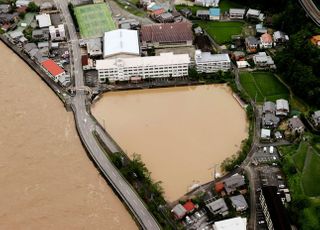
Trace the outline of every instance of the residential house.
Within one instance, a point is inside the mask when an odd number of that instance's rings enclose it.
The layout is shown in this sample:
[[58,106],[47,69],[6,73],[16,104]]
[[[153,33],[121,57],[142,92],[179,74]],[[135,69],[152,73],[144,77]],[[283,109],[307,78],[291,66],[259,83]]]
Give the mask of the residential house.
[[226,220],[215,221],[212,227],[213,227],[213,230],[246,230],[247,228],[247,218],[237,217],[233,217],[235,218],[224,219]]
[[66,74],[62,75],[59,77],[58,83],[62,86],[65,87],[70,83],[71,83],[71,79],[70,75]]
[[234,192],[238,188],[244,185],[245,185],[245,183],[244,176],[243,176],[239,174],[234,174],[233,176],[226,178],[228,179],[223,180],[225,190],[228,195]]
[[53,4],[50,2],[44,2],[40,5],[40,9],[41,13],[43,11],[49,11],[53,9]]
[[267,102],[264,102],[262,111],[264,115],[265,114],[268,113],[275,114],[276,110],[276,105],[275,103],[270,101],[265,101]]
[[245,42],[246,48],[248,53],[253,53],[257,52],[258,48],[259,48],[260,42],[259,40],[252,36],[248,36],[250,37],[245,38]]
[[256,33],[258,34],[262,34],[267,33],[267,28],[262,25],[264,24],[260,23],[258,24],[256,24]]
[[228,54],[212,54],[209,52],[203,52],[200,50],[196,50],[195,55],[195,63],[197,72],[202,73],[211,73],[220,71],[227,71],[231,69],[231,61]]
[[167,13],[163,13],[155,17],[157,18],[155,18],[158,22],[163,23],[169,23],[174,21],[174,15],[173,17],[172,13],[166,12]]
[[250,67],[250,64],[246,61],[236,61],[236,64],[239,69],[248,68]]
[[234,207],[237,212],[241,212],[247,210],[248,206],[248,205],[243,195],[238,195],[230,197],[231,202],[233,207]]
[[216,182],[215,185],[215,191],[218,193],[222,192],[224,188],[224,183],[222,182]]
[[262,126],[266,128],[276,128],[278,125],[280,121],[280,118],[274,115],[276,114],[273,113],[267,113],[262,115]]
[[224,199],[223,198],[219,198],[221,199],[215,200],[207,204],[206,205],[207,208],[215,215],[219,214],[223,216],[225,216],[229,214],[227,205],[226,204]]
[[291,227],[288,215],[284,207],[280,197],[278,194],[278,188],[275,186],[263,186],[260,192],[259,198],[265,218],[268,229],[283,230],[291,230]]
[[253,60],[257,68],[276,68],[275,64],[272,58],[273,57],[268,56],[265,52],[260,52],[254,55],[253,56]]
[[28,6],[31,1],[32,0],[17,0],[15,4],[17,5],[15,6],[19,8],[20,7]]
[[244,17],[245,13],[245,9],[231,8],[229,10],[229,16],[231,20],[240,20],[238,19],[242,20]]
[[186,8],[184,8],[180,10],[180,12],[184,17],[188,18],[192,16],[192,11]]
[[305,128],[305,127],[301,120],[297,117],[293,117],[288,120],[288,126],[291,131],[291,133],[295,134],[298,133],[300,134],[304,132]]
[[195,0],[194,3],[194,4],[206,7],[218,7],[219,5],[220,0]]
[[39,28],[43,28],[48,27],[52,25],[50,15],[45,13],[43,14],[38,15],[37,14],[36,19],[38,23]]
[[289,104],[287,100],[283,99],[279,99],[277,100],[276,101],[276,115],[279,116],[287,116],[289,113]]
[[220,8],[210,8],[209,11],[209,19],[212,20],[220,20]]
[[242,51],[234,51],[232,54],[233,59],[236,61],[238,61],[244,59],[245,55],[246,54]]
[[261,44],[260,45],[261,48],[266,49],[272,48],[273,42],[272,36],[270,34],[266,33],[265,33],[261,35],[260,40]]
[[187,212],[188,213],[192,213],[196,208],[196,207],[192,201],[190,200],[186,202],[183,206]]
[[141,40],[142,48],[146,49],[147,48],[166,48],[175,47],[188,46],[192,46],[193,40],[192,24],[188,22],[180,22],[178,23],[162,23],[156,24],[142,25],[140,30],[141,36]]
[[318,47],[320,47],[320,35],[314,35],[316,36],[312,36],[310,40],[312,44],[313,44]]
[[199,26],[195,28],[194,27],[194,31],[195,35],[202,35],[203,33],[203,31],[201,27]]
[[184,205],[178,204],[170,211],[174,214],[174,215],[176,219],[181,219],[186,215],[187,211],[183,206]]
[[312,117],[312,120],[314,124],[316,127],[320,127],[320,110],[316,111],[313,113],[311,117]]
[[259,19],[259,16],[261,12],[260,10],[254,9],[249,8],[246,14],[246,16],[248,19],[251,18],[255,19]]
[[273,39],[276,44],[281,44],[286,42],[290,40],[289,39],[288,34],[287,36],[284,32],[280,31],[275,31],[273,35]]
[[17,20],[19,16],[18,17],[18,13],[8,14],[10,13],[4,13],[0,14],[0,24],[13,23],[17,21],[15,20]]
[[11,5],[9,4],[0,4],[0,14],[5,13],[9,13],[11,9]]
[[49,30],[46,28],[42,29],[36,29],[32,31],[32,37],[33,39],[38,41],[43,40],[47,41],[49,38]]
[[209,20],[210,18],[209,10],[197,10],[196,15],[197,17],[203,20]]
[[270,140],[271,136],[271,130],[269,129],[262,128],[261,131],[260,138],[263,140]]
[[24,36],[24,34],[20,31],[14,31],[10,33],[9,36],[12,42],[14,43],[18,43],[20,38]]
[[37,49],[37,47],[35,43],[28,43],[24,45],[23,48],[26,53],[29,54],[29,52],[33,49]]

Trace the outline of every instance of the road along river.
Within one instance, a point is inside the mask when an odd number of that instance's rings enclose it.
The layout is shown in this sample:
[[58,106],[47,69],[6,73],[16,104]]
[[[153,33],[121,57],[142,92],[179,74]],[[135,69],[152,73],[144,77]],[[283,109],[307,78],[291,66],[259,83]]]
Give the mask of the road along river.
[[72,113],[67,113],[62,104],[56,96],[29,67],[0,42],[0,98],[1,104],[0,111],[1,115],[0,124],[0,199],[1,208],[0,213],[0,229],[126,229],[137,229],[136,225],[126,209],[101,176],[89,159],[81,144],[76,131]]
[[134,153],[140,154],[147,167],[152,173],[152,177],[163,182],[163,186],[167,200],[172,201],[183,195],[193,183],[206,183],[213,178],[214,166],[238,151],[242,140],[247,137],[248,129],[245,112],[233,97],[230,89],[224,85],[212,85],[208,86],[184,87],[163,89],[141,90],[123,92],[113,92],[104,94],[92,107],[93,114],[106,129],[120,146],[130,155]]

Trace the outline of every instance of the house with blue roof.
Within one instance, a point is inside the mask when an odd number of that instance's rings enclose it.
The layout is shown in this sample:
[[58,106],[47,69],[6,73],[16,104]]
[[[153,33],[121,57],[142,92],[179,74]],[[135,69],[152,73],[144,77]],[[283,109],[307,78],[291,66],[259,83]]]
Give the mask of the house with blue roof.
[[220,8],[210,8],[209,11],[210,20],[220,20]]

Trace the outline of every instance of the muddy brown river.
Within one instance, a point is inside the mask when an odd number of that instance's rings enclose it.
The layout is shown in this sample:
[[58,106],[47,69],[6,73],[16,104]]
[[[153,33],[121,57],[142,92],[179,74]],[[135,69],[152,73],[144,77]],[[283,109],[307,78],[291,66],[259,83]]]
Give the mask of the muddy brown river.
[[0,223],[0,229],[110,229],[117,230],[137,229],[136,225],[126,209],[92,164],[82,146],[76,132],[72,113],[66,112],[62,104],[56,96],[40,78],[22,61],[0,42],[0,99],[1,103],[0,112]]
[[233,97],[230,89],[224,85],[212,85],[208,86],[186,87],[163,89],[155,89],[105,93],[92,108],[92,112],[128,155],[135,153],[140,154],[147,167],[151,171],[153,179],[162,181],[167,201],[172,201],[183,195],[192,185],[207,182],[213,179],[214,169],[220,170],[216,165],[221,163],[225,159],[238,151],[242,140],[247,137],[248,130],[245,112]]

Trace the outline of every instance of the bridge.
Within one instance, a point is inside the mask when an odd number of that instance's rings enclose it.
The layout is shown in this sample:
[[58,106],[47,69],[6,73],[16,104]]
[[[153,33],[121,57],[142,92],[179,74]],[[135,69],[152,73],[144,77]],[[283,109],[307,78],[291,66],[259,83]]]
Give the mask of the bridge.
[[84,77],[80,58],[81,56],[80,48],[78,39],[71,16],[68,9],[68,1],[64,0],[55,0],[56,6],[60,8],[62,14],[63,14],[66,26],[67,26],[70,38],[72,51],[70,57],[71,68],[73,68],[73,74],[75,78],[75,96],[73,97],[71,107],[74,113],[78,133],[83,144],[86,148],[89,155],[116,192],[126,205],[142,228],[146,230],[159,230],[160,226],[155,219],[139,196],[118,170],[106,156],[105,153],[95,138],[94,133],[98,133],[101,138],[105,143],[109,150],[113,153],[121,151],[121,150],[112,139],[95,121],[86,105],[88,97],[87,93],[88,91],[84,84]]
[[314,22],[316,25],[320,27],[320,12],[319,10],[312,0],[299,0],[299,1],[301,5],[304,9],[308,15]]

